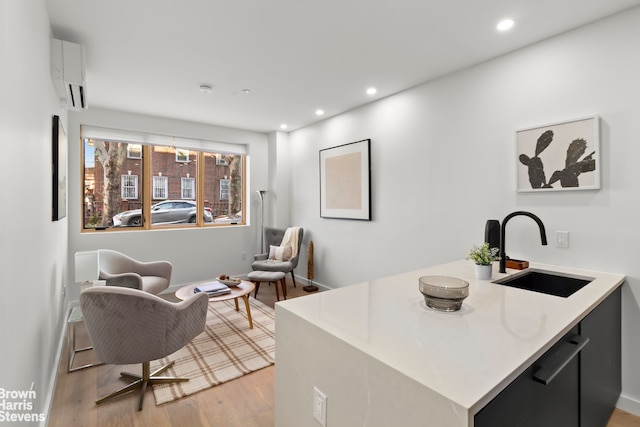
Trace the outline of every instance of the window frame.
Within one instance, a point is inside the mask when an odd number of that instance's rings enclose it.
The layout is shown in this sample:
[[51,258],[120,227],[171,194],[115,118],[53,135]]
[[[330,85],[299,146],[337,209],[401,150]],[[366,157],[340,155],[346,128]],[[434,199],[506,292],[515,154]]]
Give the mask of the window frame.
[[[139,144],[127,143],[127,149],[126,147],[127,154],[127,158],[130,159],[142,159],[142,144]],[[132,147],[139,147],[138,156],[132,155],[132,151],[129,149]]]
[[[152,224],[151,217],[151,206],[178,195],[171,196],[167,190],[167,199],[156,199],[153,194],[152,155],[152,150],[156,146],[178,149],[174,145],[154,143],[139,143],[142,147],[140,159],[140,168],[134,178],[122,178],[128,171],[120,169],[120,184],[125,180],[133,180],[138,183],[134,188],[136,198],[123,198],[122,187],[119,196],[121,200],[128,200],[137,201],[142,211],[143,222],[141,226],[119,227],[110,225],[106,226],[95,226],[87,220],[86,212],[87,206],[84,200],[84,194],[85,186],[94,182],[93,173],[94,165],[90,164],[85,165],[85,144],[91,145],[90,140],[124,144],[128,147],[137,143],[127,139],[84,135],[81,125],[80,142],[81,189],[82,193],[80,208],[81,215],[80,228],[81,233],[90,232],[155,230],[166,228],[225,227],[243,225],[247,225],[248,221],[246,216],[248,199],[247,193],[248,177],[249,172],[247,168],[249,155],[245,150],[246,145],[239,144],[238,152],[235,152],[232,145],[222,143],[223,147],[215,149],[220,143],[213,142],[211,147],[201,147],[190,150],[182,148],[183,153],[189,153],[192,166],[196,168],[195,176],[183,177],[189,179],[193,184],[192,192],[196,199],[188,198],[182,200],[196,202],[198,215],[196,223],[186,224]],[[209,181],[216,166],[231,166],[225,160],[224,165],[218,165],[217,160],[228,155],[238,156],[239,160],[237,183],[240,187],[236,206],[240,207],[242,218],[238,223],[217,222],[204,222],[205,210],[220,216],[223,212],[218,205],[213,209],[219,194],[215,195],[216,189],[205,182],[205,169]],[[162,177],[168,179],[168,187],[177,183],[178,176],[172,175]],[[215,157],[215,165],[211,163],[205,163],[205,158]],[[184,195],[182,179],[180,179],[180,195]],[[125,159],[129,159],[129,153],[125,150]],[[93,131],[98,128],[86,126]],[[225,172],[225,179],[228,170],[213,173]],[[91,168],[88,176],[86,168]],[[210,191],[214,191],[212,200]],[[207,184],[206,197],[205,201],[205,188]],[[102,187],[101,192],[107,187]],[[129,172],[128,176],[134,176]]]
[[[184,200],[196,200],[196,194],[195,178],[187,176],[188,177],[181,177],[181,199]],[[185,197],[185,191],[188,190],[192,196],[188,197],[190,196]],[[187,186],[185,186],[186,181],[187,182],[191,183]]]
[[[231,182],[231,180],[225,177],[219,180],[219,199],[222,200],[229,200],[230,196]],[[223,183],[225,183],[227,188],[223,188]],[[226,194],[226,197],[223,197],[223,194]]]
[[162,200],[160,201],[168,200],[169,186],[168,183],[168,176],[156,175],[152,177],[152,197],[151,195],[152,200]]
[[190,153],[188,149],[175,148],[175,161],[178,163],[189,163],[190,161],[189,159]]
[[[137,199],[139,194],[138,175],[134,175],[130,174],[121,174],[121,198],[124,200],[128,200]],[[129,196],[125,195],[125,190],[133,188],[134,192],[134,196]],[[124,182],[128,180],[133,180],[135,184],[126,186]]]
[[228,166],[228,163],[222,154],[217,154],[216,157],[216,166]]

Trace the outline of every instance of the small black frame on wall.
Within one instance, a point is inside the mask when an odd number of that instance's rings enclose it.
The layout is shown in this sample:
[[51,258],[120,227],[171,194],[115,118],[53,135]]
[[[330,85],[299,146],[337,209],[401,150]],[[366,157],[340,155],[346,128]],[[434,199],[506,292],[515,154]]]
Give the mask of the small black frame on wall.
[[54,115],[52,122],[52,220],[56,221],[66,217],[67,201],[67,137],[63,127],[59,116]]

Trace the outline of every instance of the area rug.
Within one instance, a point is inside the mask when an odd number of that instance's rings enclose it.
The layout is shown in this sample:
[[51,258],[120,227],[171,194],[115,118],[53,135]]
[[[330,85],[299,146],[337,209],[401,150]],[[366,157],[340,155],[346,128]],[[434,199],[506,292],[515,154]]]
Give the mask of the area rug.
[[249,298],[254,329],[249,328],[244,302],[239,298],[240,311],[236,311],[234,300],[209,303],[205,331],[176,353],[152,363],[151,371],[174,360],[174,365],[165,375],[184,377],[191,379],[186,382],[154,385],[153,389],[156,405],[170,402],[274,364],[275,358],[275,327],[274,310],[254,298]]

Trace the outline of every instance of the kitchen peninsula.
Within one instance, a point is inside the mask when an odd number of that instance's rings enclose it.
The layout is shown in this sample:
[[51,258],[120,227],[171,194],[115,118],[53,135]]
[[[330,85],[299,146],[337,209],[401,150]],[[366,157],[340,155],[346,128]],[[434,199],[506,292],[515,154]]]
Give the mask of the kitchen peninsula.
[[[565,336],[579,330],[583,320],[606,300],[618,299],[610,315],[619,329],[619,288],[625,281],[624,275],[532,263],[530,268],[595,279],[586,286],[567,298],[504,286],[474,279],[474,265],[467,260],[449,263],[281,302],[276,305],[276,339],[275,418],[277,427],[314,427],[320,424],[313,418],[314,387],[326,396],[326,425],[330,427],[345,426],[474,426],[476,415],[537,361],[557,347]],[[427,308],[418,288],[418,278],[425,275],[441,275],[457,277],[470,282],[469,295],[458,312],[442,312]],[[506,274],[499,274],[495,265],[492,281],[519,272],[508,269]],[[605,352],[597,339],[586,345]],[[619,371],[619,360],[610,368]],[[615,330],[604,334],[615,338]]]

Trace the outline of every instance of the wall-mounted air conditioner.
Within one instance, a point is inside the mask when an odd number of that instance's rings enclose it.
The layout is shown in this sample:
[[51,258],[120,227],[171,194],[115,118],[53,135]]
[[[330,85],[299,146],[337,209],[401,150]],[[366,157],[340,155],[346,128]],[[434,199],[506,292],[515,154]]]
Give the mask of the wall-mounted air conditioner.
[[61,107],[70,109],[79,110],[87,108],[87,95],[85,73],[85,56],[84,47],[79,44],[61,40],[52,39],[51,46],[51,74],[54,85],[60,100]]

